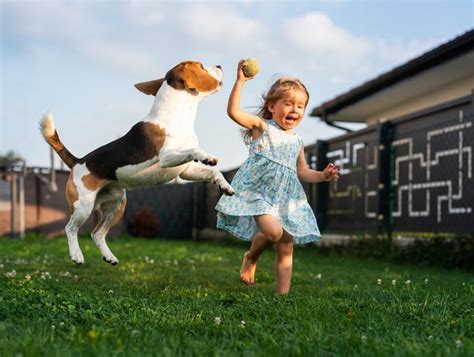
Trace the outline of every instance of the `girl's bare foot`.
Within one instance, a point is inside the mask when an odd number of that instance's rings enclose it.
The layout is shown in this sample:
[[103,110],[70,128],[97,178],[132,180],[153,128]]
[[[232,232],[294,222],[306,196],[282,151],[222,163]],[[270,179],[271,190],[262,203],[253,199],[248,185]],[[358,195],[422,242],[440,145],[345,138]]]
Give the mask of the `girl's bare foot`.
[[240,278],[242,282],[248,285],[254,285],[255,282],[254,279],[257,264],[258,263],[253,261],[247,256],[249,252],[246,252],[243,257],[242,265],[240,271]]

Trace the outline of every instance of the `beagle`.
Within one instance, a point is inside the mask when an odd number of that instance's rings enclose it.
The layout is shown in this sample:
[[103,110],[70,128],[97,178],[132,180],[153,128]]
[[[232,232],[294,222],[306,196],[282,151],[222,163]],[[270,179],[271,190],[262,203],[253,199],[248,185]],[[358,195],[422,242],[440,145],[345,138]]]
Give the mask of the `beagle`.
[[71,170],[66,186],[66,197],[71,210],[71,216],[65,228],[69,249],[69,255],[75,264],[84,264],[84,258],[78,242],[78,230],[94,210],[101,212],[101,220],[90,235],[100,250],[104,260],[113,265],[117,264],[118,260],[106,244],[106,236],[112,226],[118,223],[122,217],[126,206],[126,189],[163,184],[177,178],[193,181],[207,181],[217,184],[222,192],[227,195],[233,195],[234,191],[219,170],[212,166],[217,165],[217,160],[198,147],[198,140],[194,130],[194,123],[198,105],[207,96],[218,91],[222,85],[221,79],[223,74],[221,66],[205,67],[200,62],[186,61],[169,70],[164,78],[136,84],[136,88],[145,94],[155,96],[153,105],[147,116],[135,125],[122,137],[96,149],[82,158],[78,158],[71,154],[59,138],[52,115],[48,113],[44,115],[40,123],[41,132],[47,143],[52,147]]

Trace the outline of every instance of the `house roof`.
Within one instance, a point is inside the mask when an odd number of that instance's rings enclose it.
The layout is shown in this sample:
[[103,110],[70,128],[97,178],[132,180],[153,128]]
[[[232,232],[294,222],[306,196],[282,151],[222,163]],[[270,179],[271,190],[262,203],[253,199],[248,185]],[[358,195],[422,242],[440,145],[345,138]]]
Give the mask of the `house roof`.
[[[474,57],[470,52],[474,50],[474,30],[471,30],[409,61],[330,100],[323,103],[311,111],[311,116],[321,117],[329,121],[356,121],[364,122],[368,111],[374,113],[390,105],[394,105],[398,94],[398,100],[409,95],[417,95],[416,91],[426,90],[427,86],[443,85],[457,76],[461,79],[467,69],[474,72],[472,61]],[[451,64],[439,73],[430,73],[430,69],[447,63]],[[396,91],[393,87],[399,87]],[[391,87],[391,91],[386,90]]]

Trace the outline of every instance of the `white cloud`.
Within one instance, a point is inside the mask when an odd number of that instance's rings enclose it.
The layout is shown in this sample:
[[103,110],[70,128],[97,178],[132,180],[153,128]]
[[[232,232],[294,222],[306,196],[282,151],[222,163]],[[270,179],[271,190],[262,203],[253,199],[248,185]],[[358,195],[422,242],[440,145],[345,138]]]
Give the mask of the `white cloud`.
[[[86,61],[108,69],[113,69],[130,73],[149,73],[155,69],[153,59],[145,52],[133,47],[137,44],[130,41],[121,40],[121,34],[114,34],[113,25],[103,25],[98,16],[100,12],[98,8],[75,2],[42,2],[40,3],[26,3],[10,4],[4,8],[5,12],[2,16],[6,19],[6,27],[15,34],[19,34],[26,39],[24,47],[31,55],[43,60],[49,57],[62,57],[73,56],[77,59]],[[151,21],[150,16],[147,21]]]
[[113,68],[120,71],[126,71],[134,74],[138,73],[143,74],[148,74],[157,72],[152,59],[147,54],[135,49],[115,43],[93,42],[84,42],[78,46],[80,52],[87,58],[95,63],[108,68]]
[[178,26],[187,36],[198,44],[207,47],[212,47],[216,46],[232,48],[235,50],[242,47],[252,45],[259,42],[266,33],[265,25],[257,20],[240,15],[230,7],[224,7],[220,6],[216,3],[210,3],[206,6],[201,5],[187,6],[185,11],[181,13],[178,19]]
[[164,24],[167,18],[162,8],[162,3],[151,2],[141,1],[131,1],[128,5],[127,12],[128,17],[135,25],[144,26],[149,26],[151,27]]
[[39,38],[59,38],[75,36],[84,28],[87,16],[87,10],[85,6],[78,2],[50,2],[46,1],[37,3],[31,2],[22,2],[2,4],[2,19],[5,23],[5,27],[15,32],[28,37]]
[[289,19],[284,21],[282,27],[283,34],[288,44],[294,46],[300,50],[315,55],[323,56],[325,55],[338,57],[337,58],[349,56],[359,59],[365,57],[372,47],[370,41],[362,37],[354,35],[340,27],[336,26],[328,16],[321,12],[311,12],[302,16]]
[[405,41],[402,39],[376,39],[374,42],[374,46],[377,50],[378,57],[381,61],[396,64],[400,64],[419,56],[425,52],[439,46],[442,42],[440,38],[433,38],[422,41],[416,40]]
[[[300,16],[289,18],[282,23],[280,30],[284,43],[280,44],[280,52],[285,54],[285,51],[292,54],[282,59],[275,58],[276,66],[295,70],[295,75],[303,74],[312,81],[319,81],[315,92],[322,96],[317,99],[328,99],[324,92],[329,92],[333,96],[350,88],[356,86],[413,58],[434,47],[440,43],[440,39],[419,40],[405,41],[401,38],[372,38],[357,35],[333,22],[329,16],[321,12],[310,12]],[[321,87],[320,81],[325,84]]]

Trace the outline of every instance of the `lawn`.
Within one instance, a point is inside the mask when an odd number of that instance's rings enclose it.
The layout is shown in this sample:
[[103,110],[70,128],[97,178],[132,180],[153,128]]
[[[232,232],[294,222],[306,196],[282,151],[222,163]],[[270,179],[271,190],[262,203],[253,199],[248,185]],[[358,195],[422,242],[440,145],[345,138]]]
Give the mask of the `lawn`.
[[252,287],[241,285],[238,276],[241,258],[246,245],[234,243],[169,241],[123,237],[109,240],[109,246],[121,262],[115,267],[103,262],[97,249],[88,237],[80,239],[86,262],[83,266],[75,266],[68,259],[66,238],[50,240],[37,237],[30,237],[25,240],[0,239],[0,355],[123,355],[280,355],[357,355],[370,356],[393,355],[449,355],[474,356],[473,301],[474,280],[472,273],[411,265],[399,265],[382,261],[320,255],[314,246],[296,249],[292,290],[288,296],[274,295],[273,251],[264,252],[257,271],[257,284]]

